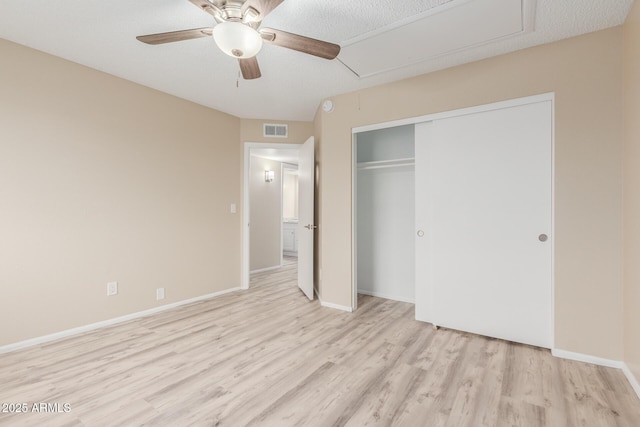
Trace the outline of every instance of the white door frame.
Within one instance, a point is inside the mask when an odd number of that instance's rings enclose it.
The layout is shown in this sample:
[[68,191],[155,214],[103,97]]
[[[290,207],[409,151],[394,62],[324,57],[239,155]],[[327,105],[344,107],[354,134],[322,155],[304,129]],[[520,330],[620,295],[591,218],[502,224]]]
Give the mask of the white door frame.
[[358,293],[357,260],[357,180],[357,170],[358,166],[357,153],[357,137],[356,130],[353,128],[352,135],[352,139],[351,143],[352,147],[352,163],[351,202],[351,222],[352,236],[351,240],[352,244],[351,262],[352,268],[352,302],[351,306],[352,312],[356,312],[358,305]]
[[[250,219],[249,174],[251,149],[263,148],[272,149],[278,149],[299,150],[301,144],[279,143],[257,142],[244,142],[243,167],[243,192],[242,215],[242,223],[241,227],[242,241],[241,282],[241,289],[249,289],[250,269],[249,263],[250,257],[249,251],[250,249],[250,234],[249,225]],[[280,234],[282,241],[282,232]]]
[[[352,128],[352,208],[354,210],[356,194],[356,182],[357,160],[355,156],[355,147],[356,133],[418,123],[500,109],[546,101],[551,101],[552,114],[551,157],[551,180],[552,184],[551,193],[551,234],[550,238],[551,250],[551,333],[552,348],[555,348],[555,255],[555,92],[541,94],[513,99],[499,102],[414,117]],[[357,306],[356,248],[356,238],[355,215],[352,211],[352,284],[352,309],[355,310]]]

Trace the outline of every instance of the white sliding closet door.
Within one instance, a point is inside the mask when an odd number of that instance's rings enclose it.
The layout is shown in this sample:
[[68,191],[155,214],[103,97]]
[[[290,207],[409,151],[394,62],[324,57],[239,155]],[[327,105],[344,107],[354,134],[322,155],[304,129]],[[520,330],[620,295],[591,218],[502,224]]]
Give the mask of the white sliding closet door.
[[536,103],[459,116],[416,125],[416,318],[446,327],[549,348],[552,344],[552,246],[551,242],[552,188],[552,113],[551,100]]

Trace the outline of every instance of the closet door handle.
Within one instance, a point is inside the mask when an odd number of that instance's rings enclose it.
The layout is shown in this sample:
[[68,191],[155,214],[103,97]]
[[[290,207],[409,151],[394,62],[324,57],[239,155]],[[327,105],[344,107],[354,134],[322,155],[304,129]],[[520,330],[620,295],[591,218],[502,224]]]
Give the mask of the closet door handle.
[[317,229],[317,225],[307,224],[309,225],[303,226],[306,228],[310,230],[313,229]]
[[418,230],[417,232],[417,236],[419,237],[423,237],[424,235],[424,231],[422,230]]

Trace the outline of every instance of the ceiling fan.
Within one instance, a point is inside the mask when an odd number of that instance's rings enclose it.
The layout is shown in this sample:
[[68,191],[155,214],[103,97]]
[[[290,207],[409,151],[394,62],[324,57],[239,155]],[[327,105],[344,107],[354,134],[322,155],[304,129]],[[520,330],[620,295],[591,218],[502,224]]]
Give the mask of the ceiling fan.
[[238,58],[244,80],[262,77],[256,57],[264,42],[294,50],[326,59],[333,59],[340,53],[340,46],[335,44],[271,28],[259,28],[262,21],[267,15],[285,0],[188,0],[192,3],[215,18],[217,25],[212,28],[201,28],[145,35],[136,37],[139,41],[149,44],[154,45],[212,36],[220,49],[229,56]]

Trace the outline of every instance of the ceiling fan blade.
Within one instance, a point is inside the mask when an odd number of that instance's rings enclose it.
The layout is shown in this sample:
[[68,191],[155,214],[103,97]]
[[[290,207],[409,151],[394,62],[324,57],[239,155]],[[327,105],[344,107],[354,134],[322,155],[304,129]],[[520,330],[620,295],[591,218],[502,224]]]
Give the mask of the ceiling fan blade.
[[154,45],[180,41],[194,39],[204,37],[212,36],[212,28],[197,28],[199,29],[194,29],[154,34],[138,36],[136,39],[147,44]]
[[260,32],[265,42],[323,58],[328,59],[334,59],[340,53],[340,46],[335,44],[299,35],[290,33],[284,31],[268,28],[263,28]]
[[216,6],[206,0],[189,0],[189,1],[200,9],[206,12],[215,17],[218,17],[222,15],[222,11]]
[[285,0],[247,0],[242,6],[242,12],[243,16],[249,8],[252,8],[258,12],[259,12],[259,20],[263,20],[267,15]]
[[248,80],[255,79],[261,77],[261,73],[256,56],[244,59],[239,59],[240,68],[244,79]]

